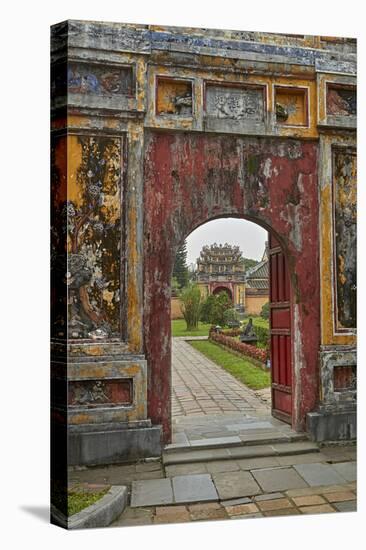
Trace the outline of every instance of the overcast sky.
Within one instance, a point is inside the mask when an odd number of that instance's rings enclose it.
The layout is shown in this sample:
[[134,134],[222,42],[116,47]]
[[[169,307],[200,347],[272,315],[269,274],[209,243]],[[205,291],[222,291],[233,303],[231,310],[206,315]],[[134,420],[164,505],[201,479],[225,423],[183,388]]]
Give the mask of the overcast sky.
[[232,218],[227,218],[210,221],[201,226],[190,234],[187,240],[187,264],[196,263],[196,260],[199,255],[201,250],[204,245],[210,245],[214,243],[223,244],[226,242],[233,245],[239,245],[244,257],[261,260],[264,250],[265,242],[268,238],[268,234],[263,228],[256,224],[245,220]]

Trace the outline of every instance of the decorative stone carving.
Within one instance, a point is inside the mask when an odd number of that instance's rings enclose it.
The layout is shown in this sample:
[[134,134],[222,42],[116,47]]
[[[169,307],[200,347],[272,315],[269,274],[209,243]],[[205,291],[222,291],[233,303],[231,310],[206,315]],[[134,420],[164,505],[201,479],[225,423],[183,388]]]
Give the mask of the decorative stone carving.
[[119,67],[81,63],[75,63],[71,62],[68,66],[67,76],[68,84],[68,91],[72,93],[103,95],[131,95],[132,91],[133,72],[131,67]]
[[[54,216],[52,223],[52,266],[54,272],[67,288],[68,337],[72,339],[100,339],[121,336],[120,306],[121,280],[121,220],[122,210],[121,171],[122,154],[121,139],[108,136],[76,136],[62,137],[55,141],[53,154]],[[65,297],[67,292],[60,292],[54,305],[55,311],[53,318],[53,334],[57,337],[65,337],[66,333],[64,309],[66,311]],[[59,169],[64,152],[71,149],[75,152],[68,158],[68,170],[63,172]],[[68,172],[67,194],[61,191],[65,183],[59,179]]]
[[243,120],[248,119],[259,121],[263,121],[264,115],[264,97],[262,88],[242,88],[213,85],[207,85],[206,94],[206,110],[207,116],[225,119]]
[[356,150],[349,148],[334,148],[333,153],[333,185],[334,207],[334,220],[335,240],[334,259],[336,278],[335,284],[336,288],[336,326],[337,330],[351,329],[356,327],[356,243],[357,233],[356,218],[357,214],[356,207],[356,183],[357,179]]
[[104,404],[115,404],[113,405],[127,404],[131,403],[132,396],[131,385],[131,380],[127,379],[117,380],[87,380],[73,381],[69,382],[68,402],[70,406],[96,406]]
[[356,90],[354,87],[350,87],[328,86],[327,91],[327,115],[344,116],[356,116],[357,112],[357,99]]
[[297,88],[289,88],[275,87],[275,105],[276,119],[277,123],[289,125],[302,126],[307,125],[307,95],[306,90]]
[[158,115],[167,115],[192,116],[192,81],[177,80],[168,78],[158,78],[157,83],[157,101],[156,110]]

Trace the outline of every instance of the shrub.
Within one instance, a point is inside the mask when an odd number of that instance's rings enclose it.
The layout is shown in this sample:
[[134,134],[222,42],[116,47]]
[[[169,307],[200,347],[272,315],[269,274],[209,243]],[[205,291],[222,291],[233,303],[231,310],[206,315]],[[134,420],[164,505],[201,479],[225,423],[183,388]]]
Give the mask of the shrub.
[[269,318],[269,301],[262,306],[261,313],[261,317],[268,320]]
[[216,297],[215,296],[215,295],[210,294],[203,303],[201,308],[201,312],[200,319],[203,323],[208,324],[212,323],[211,318],[214,305]]
[[254,330],[258,338],[258,342],[267,348],[269,347],[270,332],[268,328],[263,327],[259,326],[254,326]]
[[223,316],[225,323],[223,324],[228,325],[232,322],[239,322],[239,316],[237,312],[234,308],[233,309],[232,307],[225,310]]
[[191,284],[184,288],[183,288],[180,294],[181,305],[181,309],[185,320],[187,325],[187,330],[193,330],[198,329],[198,323],[199,321],[202,303],[201,293],[199,288],[196,284]]
[[231,349],[234,351],[246,356],[250,357],[262,363],[265,363],[268,357],[268,350],[256,348],[257,347],[247,344],[241,342],[235,338],[226,335],[222,333],[217,333],[211,330],[209,337],[210,339]]
[[232,302],[226,292],[223,291],[216,295],[212,294],[208,296],[202,307],[202,311],[200,320],[206,323],[210,323],[214,325],[225,325],[225,311],[232,308]]

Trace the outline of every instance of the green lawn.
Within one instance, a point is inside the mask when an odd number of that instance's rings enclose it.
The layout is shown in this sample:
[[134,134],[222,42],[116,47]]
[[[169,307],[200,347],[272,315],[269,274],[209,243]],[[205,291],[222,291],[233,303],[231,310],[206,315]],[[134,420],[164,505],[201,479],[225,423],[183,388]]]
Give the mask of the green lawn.
[[221,367],[227,371],[237,379],[252,389],[262,389],[270,386],[270,373],[265,371],[251,363],[249,359],[243,359],[232,353],[225,350],[215,343],[203,340],[189,342],[191,346],[202,353]]
[[199,322],[198,329],[194,331],[186,331],[186,323],[184,319],[176,319],[172,321],[172,337],[179,336],[208,336],[209,331],[211,324],[206,324]]
[[[176,319],[172,321],[172,336],[208,336],[209,330],[211,325],[199,322],[198,330],[194,331],[186,331],[186,323],[184,319]],[[259,317],[253,317],[253,325],[262,327],[269,328],[269,321]],[[244,322],[245,325],[248,321],[247,319]]]

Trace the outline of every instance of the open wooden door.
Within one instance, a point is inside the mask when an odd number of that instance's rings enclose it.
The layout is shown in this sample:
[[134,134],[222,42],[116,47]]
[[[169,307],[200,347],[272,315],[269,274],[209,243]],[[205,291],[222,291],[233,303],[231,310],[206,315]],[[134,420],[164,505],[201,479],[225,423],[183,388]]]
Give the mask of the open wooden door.
[[269,233],[269,261],[270,293],[270,309],[271,361],[272,415],[286,422],[291,423],[292,405],[292,369],[291,365],[292,361],[291,330],[290,283],[287,261],[278,241]]

